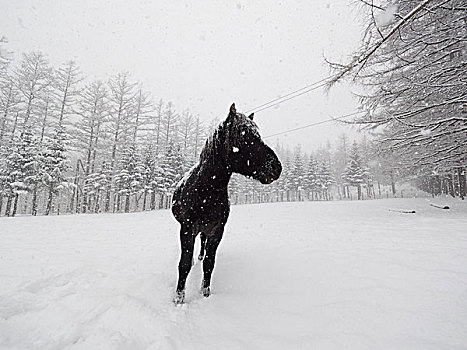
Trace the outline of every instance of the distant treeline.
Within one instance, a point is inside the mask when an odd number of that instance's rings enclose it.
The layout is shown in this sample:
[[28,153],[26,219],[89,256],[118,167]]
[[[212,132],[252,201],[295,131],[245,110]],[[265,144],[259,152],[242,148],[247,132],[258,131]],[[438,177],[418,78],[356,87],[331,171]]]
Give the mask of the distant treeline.
[[[77,63],[70,61],[57,68],[51,67],[44,53],[34,52],[22,55],[20,62],[13,62],[3,55],[0,61],[0,215],[36,214],[127,212],[138,210],[151,210],[169,207],[172,192],[176,183],[197,160],[206,138],[218,122],[206,125],[188,110],[178,111],[171,102],[157,100],[126,72],[117,74],[104,81],[85,81]],[[364,137],[358,142],[350,142],[346,135],[341,135],[334,145],[329,142],[313,152],[304,152],[299,145],[293,151],[277,142],[273,146],[281,159],[284,170],[279,180],[268,187],[237,175],[233,177],[229,188],[233,203],[297,200],[365,199],[384,196],[381,186],[390,186],[392,196],[396,194],[395,182],[406,176],[390,157],[377,156],[375,144]],[[425,191],[435,193],[446,192],[455,195],[465,195],[465,177],[462,172],[413,177]]]

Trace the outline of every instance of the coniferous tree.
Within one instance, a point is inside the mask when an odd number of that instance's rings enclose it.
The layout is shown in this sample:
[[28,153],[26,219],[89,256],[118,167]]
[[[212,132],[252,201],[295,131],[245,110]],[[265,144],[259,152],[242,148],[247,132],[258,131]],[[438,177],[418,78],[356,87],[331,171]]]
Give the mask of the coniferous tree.
[[152,140],[155,146],[155,156],[159,156],[160,152],[162,149],[162,117],[164,110],[164,103],[162,99],[161,99],[155,104],[154,109],[154,115],[152,118],[152,122],[149,123],[153,124],[153,127]]
[[301,151],[301,147],[299,146],[295,149],[293,162],[291,172],[291,179],[290,177],[291,184],[291,188],[295,191],[300,195],[300,191],[303,189],[304,181],[304,170],[303,157]]
[[236,204],[239,202],[239,198],[240,194],[244,192],[243,185],[243,183],[241,175],[233,173],[231,177],[228,187],[229,195],[229,197],[233,199],[233,203]]
[[114,178],[118,195],[125,197],[125,205],[124,210],[127,214],[130,210],[130,197],[136,195],[143,190],[143,170],[137,148],[135,144],[132,144],[123,151],[123,153],[120,168]]
[[330,199],[330,188],[333,182],[333,179],[330,168],[327,162],[323,161],[321,164],[319,172],[318,180],[323,199],[328,200]]
[[53,102],[52,90],[52,86],[48,85],[42,90],[41,97],[37,102],[38,116],[37,124],[40,129],[40,137],[39,141],[42,143],[46,135],[49,135],[51,129],[53,131],[54,122],[51,117],[52,117]]
[[132,141],[135,145],[138,140],[138,136],[140,132],[145,131],[142,128],[149,125],[150,121],[150,115],[153,108],[149,93],[143,90],[142,84],[140,84],[137,89],[133,102],[133,105],[131,110],[132,116],[130,122],[133,129],[133,136]]
[[348,162],[350,144],[346,134],[341,134],[338,138],[336,146],[336,150],[334,155],[333,164],[333,172],[337,187],[339,196],[345,198],[350,196],[348,188],[341,180],[341,176],[344,172]]
[[53,74],[46,57],[40,52],[33,52],[28,54],[24,54],[20,66],[16,70],[13,78],[17,88],[21,94],[21,113],[22,121],[21,132],[23,132],[26,127],[37,125],[37,122],[40,117],[39,101],[44,98],[44,91],[52,84]]
[[358,200],[362,199],[362,187],[364,184],[368,175],[366,170],[365,170],[358,146],[358,144],[354,141],[349,157],[349,162],[342,176],[345,184],[349,186],[357,187]]
[[46,140],[45,144],[40,156],[41,161],[42,181],[46,188],[48,193],[47,206],[46,205],[45,215],[49,215],[52,210],[54,195],[58,195],[60,190],[69,186],[71,184],[67,181],[66,172],[69,167],[67,156],[67,141],[65,131],[63,127],[57,127],[54,131],[51,138]]
[[292,165],[291,156],[289,151],[287,151],[285,155],[285,159],[283,163],[282,164],[283,168],[282,170],[281,177],[277,180],[281,182],[278,184],[283,192],[284,192],[286,196],[286,200],[291,201],[290,192],[293,188],[292,187]]
[[[311,199],[313,200],[317,199],[318,183],[318,174],[319,170],[318,168],[318,164],[314,156],[310,154],[309,158],[305,177],[306,188],[308,192],[308,198]],[[311,194],[311,198],[310,198],[310,194]]]
[[13,132],[14,115],[19,113],[18,105],[21,101],[19,92],[12,77],[6,73],[0,77],[0,145],[4,145],[8,142],[7,137],[8,131]]
[[102,212],[102,204],[104,200],[105,195],[109,188],[112,180],[112,172],[109,165],[107,161],[103,161],[99,171],[94,172],[88,175],[85,182],[85,190],[88,195],[88,203],[87,207],[97,213]]
[[70,60],[62,65],[60,68],[55,71],[54,82],[53,84],[54,88],[54,94],[56,101],[55,105],[57,109],[58,126],[63,126],[68,115],[72,112],[72,108],[79,93],[79,89],[78,84],[82,81],[80,69],[74,61]]
[[172,190],[180,179],[181,179],[184,173],[183,167],[184,161],[182,152],[180,146],[170,143],[167,148],[164,161],[162,166],[163,168],[165,180],[164,188],[168,191]]
[[195,142],[196,134],[192,132],[196,125],[196,120],[194,116],[188,111],[190,110],[185,110],[181,115],[179,124],[180,128],[179,131],[181,147],[184,157],[187,161],[184,168],[185,171],[189,169],[193,164],[193,151]]
[[177,132],[178,130],[179,116],[176,112],[172,103],[168,102],[162,115],[161,126],[162,133],[163,137],[163,144],[166,148],[166,150],[171,147],[178,142],[178,137]]
[[[17,136],[8,149],[8,153],[5,156],[5,168],[3,174],[4,193],[7,195],[7,203],[6,216],[16,216],[18,201],[20,195],[37,189],[38,177],[37,170],[39,166],[38,153],[38,146],[37,142],[33,137],[30,129],[26,128],[21,138]],[[13,202],[13,207],[10,206]],[[34,212],[34,204],[33,209]]]
[[[82,89],[76,111],[79,117],[74,134],[75,136],[75,148],[82,156],[84,167],[84,179],[82,211],[87,213],[88,205],[88,191],[93,191],[92,197],[95,197],[94,187],[85,183],[89,181],[93,183],[96,177],[95,170],[98,155],[101,156],[103,146],[102,137],[106,120],[106,112],[107,106],[106,101],[107,91],[104,85],[101,81],[95,81],[87,85]],[[87,179],[91,176],[91,179]]]
[[[109,81],[109,98],[108,102],[109,110],[109,126],[111,138],[111,151],[110,168],[113,174],[115,171],[120,149],[124,140],[128,138],[128,132],[130,132],[129,123],[131,116],[131,111],[133,100],[136,92],[134,91],[136,84],[129,81],[129,73],[125,72],[112,77]],[[110,207],[111,194],[112,190],[112,183],[106,192],[105,203],[105,212],[109,211]]]
[[143,205],[142,210],[145,211],[146,209],[147,195],[150,194],[151,196],[151,210],[153,203],[156,189],[154,179],[155,181],[157,163],[156,159],[155,148],[150,138],[148,138],[143,148],[141,165],[143,198]]

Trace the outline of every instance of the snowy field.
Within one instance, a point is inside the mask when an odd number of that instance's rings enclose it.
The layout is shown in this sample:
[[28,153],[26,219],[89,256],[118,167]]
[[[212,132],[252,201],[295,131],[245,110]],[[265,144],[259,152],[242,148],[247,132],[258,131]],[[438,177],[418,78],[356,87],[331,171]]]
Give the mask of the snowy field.
[[[210,299],[204,299],[198,293],[201,280],[201,263],[194,266],[187,285],[187,304],[176,308],[171,302],[175,285],[178,259],[178,226],[168,211],[125,214],[0,218],[0,349],[178,349],[182,350],[269,349],[398,349],[467,349],[467,204],[458,200],[434,200],[441,204],[447,203],[452,209],[444,210],[430,206],[431,199],[388,199],[374,201],[289,203],[234,206],[219,250]],[[406,214],[388,209],[416,210],[416,214]]]

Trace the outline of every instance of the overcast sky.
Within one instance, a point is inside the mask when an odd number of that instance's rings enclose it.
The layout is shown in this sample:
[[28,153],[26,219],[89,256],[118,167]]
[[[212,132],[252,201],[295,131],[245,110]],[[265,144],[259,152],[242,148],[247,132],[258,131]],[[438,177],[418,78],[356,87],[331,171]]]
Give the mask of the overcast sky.
[[[173,102],[178,111],[188,108],[207,122],[215,117],[225,117],[231,103],[235,102],[239,111],[250,109],[321,79],[330,73],[323,60],[324,56],[334,60],[344,60],[358,44],[362,29],[358,11],[352,0],[256,1],[241,1],[99,0],[0,0],[0,34],[8,39],[7,49],[17,54],[38,50],[47,54],[54,67],[70,59],[75,59],[88,79],[107,79],[118,72],[127,71],[158,99]],[[346,85],[338,85],[327,94],[322,88],[255,115],[263,137],[355,111],[357,104]],[[345,129],[330,123],[279,136],[280,142],[293,146],[300,143],[305,151],[312,150],[328,140],[332,141]],[[275,143],[275,137],[266,141]]]

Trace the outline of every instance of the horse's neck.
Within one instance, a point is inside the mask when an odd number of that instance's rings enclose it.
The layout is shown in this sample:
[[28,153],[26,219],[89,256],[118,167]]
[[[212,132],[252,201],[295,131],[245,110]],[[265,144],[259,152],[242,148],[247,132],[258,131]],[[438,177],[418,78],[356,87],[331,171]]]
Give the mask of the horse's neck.
[[223,151],[225,148],[224,143],[220,137],[221,130],[219,129],[215,131],[215,132],[207,142],[201,153],[199,167],[199,173],[203,187],[209,190],[226,190],[232,173],[226,164],[225,157]]
[[203,181],[204,186],[208,189],[217,190],[226,190],[232,174],[223,164],[219,162],[214,159],[209,160],[199,164],[199,171],[200,177]]

